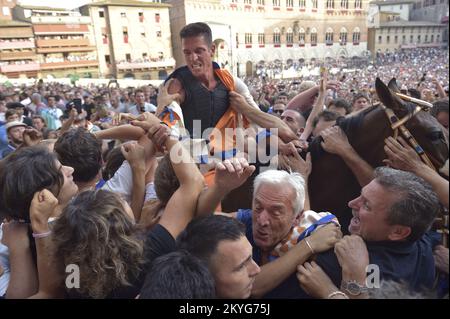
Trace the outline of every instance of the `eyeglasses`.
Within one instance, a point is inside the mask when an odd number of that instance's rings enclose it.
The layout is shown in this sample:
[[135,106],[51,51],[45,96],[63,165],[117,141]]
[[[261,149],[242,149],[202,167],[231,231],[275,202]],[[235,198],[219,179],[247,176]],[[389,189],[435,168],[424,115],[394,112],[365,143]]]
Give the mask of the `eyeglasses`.
[[281,114],[285,111],[282,110],[273,110],[273,113]]

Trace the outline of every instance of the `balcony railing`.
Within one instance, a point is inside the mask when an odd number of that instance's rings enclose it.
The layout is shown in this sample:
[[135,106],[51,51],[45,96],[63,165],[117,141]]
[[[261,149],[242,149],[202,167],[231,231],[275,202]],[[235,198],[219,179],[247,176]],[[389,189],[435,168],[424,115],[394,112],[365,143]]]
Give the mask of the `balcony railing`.
[[45,63],[41,63],[41,70],[65,69],[67,68],[86,67],[97,67],[98,65],[98,61],[96,60],[90,60],[74,61],[70,61],[66,60],[68,61],[59,62]]
[[91,51],[96,50],[94,46],[90,45],[89,39],[82,38],[80,39],[52,39],[44,40],[40,39],[36,41],[37,45],[37,49],[38,53],[66,52],[75,51]]
[[22,41],[1,41],[0,44],[0,50],[3,49],[19,49],[34,48],[35,46],[34,41],[29,40],[26,40]]
[[30,63],[28,64],[16,64],[6,65],[0,66],[0,72],[5,73],[18,72],[37,71],[40,69],[40,64],[38,63]]
[[120,70],[133,69],[142,69],[157,68],[155,69],[162,68],[168,68],[173,67],[175,66],[175,62],[172,58],[168,60],[152,62],[122,62],[117,64],[117,68]]
[[1,61],[14,60],[36,59],[36,53],[34,52],[25,51],[23,52],[0,52],[0,59]]

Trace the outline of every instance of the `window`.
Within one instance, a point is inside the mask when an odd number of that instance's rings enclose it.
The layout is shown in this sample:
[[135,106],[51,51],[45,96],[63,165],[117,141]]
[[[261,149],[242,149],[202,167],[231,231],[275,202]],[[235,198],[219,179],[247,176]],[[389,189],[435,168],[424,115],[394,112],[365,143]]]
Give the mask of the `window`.
[[429,34],[425,35],[425,43],[428,43],[428,35]]
[[306,0],[299,0],[299,5],[300,9],[305,9],[306,5]]
[[386,43],[389,44],[390,42],[390,37],[388,34],[386,38]]
[[420,44],[421,42],[421,35],[418,35],[417,38],[417,43]]
[[275,46],[279,46],[281,42],[281,38],[280,31],[279,29],[275,29],[274,31],[273,38],[273,42]]
[[311,43],[311,46],[317,46],[317,32],[315,28],[314,27],[311,31],[310,39]]
[[305,41],[306,37],[305,31],[302,27],[299,32],[299,46],[303,46],[305,45]]
[[286,0],[286,7],[288,8],[292,8],[293,6],[293,1],[295,0]]
[[239,35],[240,34],[236,33],[236,38],[235,36],[236,42],[236,47],[240,46],[239,45]]
[[257,4],[261,6],[264,6],[265,4],[265,0],[257,0]]
[[259,45],[265,45],[265,34],[263,33],[259,33],[258,36],[258,41]]
[[99,13],[99,17],[102,18],[104,18],[104,11],[102,10],[97,13]]
[[123,27],[123,37],[124,43],[128,43],[128,32],[127,27]]
[[139,19],[139,23],[140,21],[141,23],[144,22],[144,16],[143,12],[139,12],[138,15]]
[[353,42],[354,45],[358,45],[360,41],[360,32],[359,28],[355,28],[353,32],[352,38]]
[[158,26],[156,28],[156,36],[158,37],[162,37],[162,33],[161,28],[162,27]]
[[125,58],[127,62],[129,62],[130,64],[131,60],[131,54],[127,53],[126,56],[126,58]]
[[106,33],[102,33],[102,38],[103,44],[108,44],[108,35]]
[[362,9],[362,1],[360,0],[355,0],[354,3],[354,8],[357,9]]
[[401,32],[404,33],[405,33],[405,27],[402,27]]
[[280,4],[281,0],[273,0],[273,7],[280,7]]
[[413,35],[410,35],[410,43],[411,45],[414,41],[414,39]]
[[348,0],[341,0],[341,9],[343,9],[347,10],[348,8]]
[[434,43],[434,36],[432,33],[430,41],[432,43]]
[[436,38],[436,42],[438,42],[439,44],[440,40],[440,34],[437,34]]
[[398,37],[396,34],[394,38],[394,43],[397,44],[398,42]]
[[122,18],[126,18],[126,12],[121,12],[120,14]]
[[111,64],[110,55],[105,55],[105,61],[107,65]]
[[328,28],[325,35],[325,42],[327,46],[333,45],[333,30],[330,28]]
[[2,9],[4,17],[5,16],[9,16],[10,14],[10,8],[8,7],[3,7]]
[[327,0],[326,3],[326,8],[329,10],[331,10],[335,8],[334,4],[334,0]]
[[402,44],[406,44],[406,37],[404,34],[402,37]]
[[293,44],[293,33],[292,29],[289,28],[286,34],[286,42],[288,46],[292,46]]
[[382,42],[382,36],[379,36],[378,39],[378,43],[381,44]]
[[252,0],[244,0],[244,4],[251,5],[252,4]]
[[318,0],[312,0],[312,5],[313,9],[316,9],[317,11],[318,5]]
[[247,47],[251,47],[253,41],[252,40],[252,33],[245,33],[245,43]]
[[344,28],[342,28],[340,32],[339,40],[340,44],[341,45],[345,46],[347,43],[347,30]]
[[155,15],[155,21],[156,23],[160,23],[160,15],[161,14],[157,13]]

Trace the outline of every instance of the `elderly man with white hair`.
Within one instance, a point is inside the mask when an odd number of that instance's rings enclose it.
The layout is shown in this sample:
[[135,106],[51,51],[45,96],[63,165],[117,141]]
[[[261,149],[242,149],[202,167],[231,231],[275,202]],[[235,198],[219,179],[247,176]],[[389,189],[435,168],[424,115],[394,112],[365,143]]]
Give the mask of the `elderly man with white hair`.
[[[246,226],[246,236],[253,248],[253,259],[261,268],[261,272],[256,276],[252,291],[252,297],[259,298],[297,298],[304,296],[296,278],[296,269],[299,264],[303,264],[314,254],[328,250],[342,237],[341,229],[334,222],[332,214],[320,214],[310,211],[304,211],[307,200],[307,195],[305,183],[311,170],[310,161],[305,161],[298,156],[283,157],[288,167],[301,173],[276,170],[268,170],[258,175],[254,182],[254,189],[252,203],[252,209],[242,209],[227,215],[235,217]],[[214,207],[221,200],[221,196],[211,196],[210,204]],[[226,160],[225,165],[233,165]]]

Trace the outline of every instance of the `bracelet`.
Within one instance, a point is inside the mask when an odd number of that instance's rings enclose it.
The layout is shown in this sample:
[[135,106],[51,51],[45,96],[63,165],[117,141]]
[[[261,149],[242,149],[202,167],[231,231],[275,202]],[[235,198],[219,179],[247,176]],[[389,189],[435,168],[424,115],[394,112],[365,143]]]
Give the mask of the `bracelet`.
[[314,255],[315,253],[314,249],[312,247],[308,241],[306,237],[304,240],[306,244],[309,248],[310,249],[312,254]]
[[42,238],[49,237],[47,236],[51,235],[52,231],[47,231],[49,232],[39,233],[35,233],[33,232],[32,234],[33,238],[38,238],[36,239]]
[[333,299],[331,298],[337,295],[340,295],[344,297],[345,299],[349,299],[349,298],[344,292],[337,290],[339,291],[335,291],[331,293],[327,296],[327,299]]

